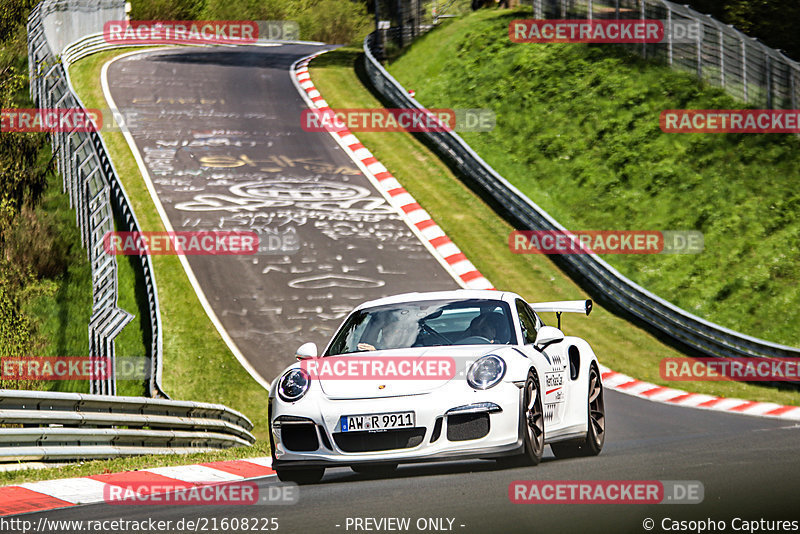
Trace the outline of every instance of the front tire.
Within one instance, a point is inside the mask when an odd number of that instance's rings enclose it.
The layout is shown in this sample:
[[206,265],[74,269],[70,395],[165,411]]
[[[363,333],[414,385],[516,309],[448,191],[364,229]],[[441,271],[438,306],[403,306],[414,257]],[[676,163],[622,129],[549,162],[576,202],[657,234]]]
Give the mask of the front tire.
[[[287,482],[294,482],[298,484],[311,484],[319,482],[322,478],[324,474],[325,468],[288,469],[282,468],[274,469],[280,481]],[[275,445],[274,438],[271,426],[272,422],[272,404],[271,399],[268,405],[268,420],[270,424],[269,434],[272,463],[273,467],[277,460],[275,454]]]
[[497,459],[498,464],[505,467],[528,466],[534,466],[540,463],[544,448],[544,417],[542,403],[542,397],[537,374],[535,370],[531,369],[525,383],[520,418],[520,428],[523,435],[524,450],[522,454],[509,457],[502,457]]
[[587,397],[588,421],[588,427],[586,437],[580,440],[555,443],[550,445],[554,455],[558,458],[568,458],[586,456],[597,456],[603,448],[605,435],[605,413],[602,381],[596,365],[592,363],[589,375],[589,385]]

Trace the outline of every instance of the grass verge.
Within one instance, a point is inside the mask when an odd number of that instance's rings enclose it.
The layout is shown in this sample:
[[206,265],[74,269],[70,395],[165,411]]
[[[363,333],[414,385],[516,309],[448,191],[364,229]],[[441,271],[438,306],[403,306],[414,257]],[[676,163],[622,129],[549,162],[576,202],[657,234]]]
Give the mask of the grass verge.
[[[59,238],[53,241],[50,254],[63,259],[64,271],[52,281],[51,290],[31,301],[29,313],[38,319],[38,332],[43,344],[41,356],[86,356],[89,351],[88,323],[92,312],[92,290],[91,267],[88,261],[86,249],[81,246],[80,230],[75,222],[75,211],[69,207],[69,197],[61,191],[62,178],[54,173],[48,173],[48,184],[40,205],[36,208],[46,220],[52,232]],[[88,393],[88,381],[40,381],[41,390]]]
[[[506,239],[512,228],[504,221],[479,197],[458,180],[449,168],[412,135],[401,132],[359,132],[357,137],[397,178],[476,266],[496,287],[515,291],[531,301],[565,300],[587,298],[578,286],[543,255],[518,255],[509,253]],[[800,392],[735,382],[666,382],[659,377],[659,362],[662,358],[682,356],[679,352],[662,343],[649,333],[596,306],[590,317],[564,317],[563,326],[568,334],[585,338],[589,341],[601,362],[615,370],[646,381],[695,392],[760,401],[794,405],[800,404]],[[310,64],[313,81],[332,108],[367,108],[382,107],[381,103],[364,85],[361,51],[355,48],[341,48],[318,57]]]
[[660,112],[669,109],[740,109],[747,106],[720,90],[698,82],[694,76],[633,56],[619,46],[569,44],[515,44],[508,39],[508,23],[525,12],[483,10],[445,24],[422,37],[389,67],[392,74],[430,108],[487,108],[496,112],[497,124],[491,132],[465,132],[461,135],[482,158],[570,230],[700,230],[705,235],[705,250],[699,254],[604,254],[604,259],[640,285],[694,314],[745,334],[800,347],[800,258],[800,192],[796,186],[800,171],[800,143],[791,134],[666,134],[659,127]]

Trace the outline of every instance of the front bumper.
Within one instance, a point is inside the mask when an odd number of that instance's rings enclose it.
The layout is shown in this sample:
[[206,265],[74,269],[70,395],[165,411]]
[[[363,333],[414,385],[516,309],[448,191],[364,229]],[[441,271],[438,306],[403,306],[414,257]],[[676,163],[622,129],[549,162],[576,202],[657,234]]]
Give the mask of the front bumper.
[[[274,467],[333,466],[374,463],[406,463],[506,456],[522,452],[523,446],[519,431],[521,391],[514,383],[504,382],[486,391],[476,391],[463,384],[450,384],[427,394],[383,398],[348,400],[333,400],[318,394],[291,404],[271,398],[270,420],[274,454]],[[388,413],[413,410],[415,417],[415,429],[362,432],[341,432],[340,417],[348,415]],[[453,411],[466,406],[470,409]]]

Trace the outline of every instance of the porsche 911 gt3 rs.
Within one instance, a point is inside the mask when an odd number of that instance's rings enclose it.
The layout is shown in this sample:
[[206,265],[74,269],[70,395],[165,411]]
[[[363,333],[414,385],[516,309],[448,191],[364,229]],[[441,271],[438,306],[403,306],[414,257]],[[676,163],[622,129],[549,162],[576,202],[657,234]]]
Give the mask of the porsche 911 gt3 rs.
[[[597,359],[586,340],[564,335],[559,326],[562,312],[591,313],[591,300],[529,304],[514,292],[459,290],[454,291],[404,294],[364,303],[351,312],[320,356],[315,345],[307,342],[296,351],[297,361],[278,376],[271,385],[269,403],[273,467],[281,480],[310,483],[320,480],[326,467],[347,466],[358,472],[389,472],[400,463],[474,458],[493,459],[505,465],[538,465],[546,443],[557,457],[600,454],[605,439],[605,413],[602,384]],[[539,314],[555,312],[559,328],[545,325]]]

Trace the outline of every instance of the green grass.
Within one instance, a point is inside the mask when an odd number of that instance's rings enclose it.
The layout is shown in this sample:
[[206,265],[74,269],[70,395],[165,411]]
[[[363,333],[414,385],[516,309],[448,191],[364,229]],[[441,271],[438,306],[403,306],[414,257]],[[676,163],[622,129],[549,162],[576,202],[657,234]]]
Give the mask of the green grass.
[[[459,181],[449,168],[412,135],[405,133],[356,133],[359,140],[389,169],[475,265],[496,287],[515,291],[532,301],[579,299],[587,297],[571,280],[543,255],[517,255],[508,253],[507,237],[512,228],[505,222],[480,198]],[[597,305],[590,317],[571,316],[563,318],[563,327],[568,334],[583,337],[589,341],[601,362],[615,370],[651,382],[702,393],[785,404],[800,405],[800,392],[734,382],[666,382],[659,377],[659,361],[666,357],[677,357],[682,355],[649,334]],[[328,103],[335,108],[366,108],[381,107],[381,103],[362,85],[363,75],[359,49],[342,48],[319,57],[310,64],[313,81]],[[544,317],[554,324],[554,317]]]
[[[43,347],[36,353],[42,356],[59,357],[85,356],[89,354],[88,324],[92,311],[92,279],[87,250],[81,245],[80,230],[76,223],[75,209],[70,208],[68,195],[62,192],[62,178],[51,173],[48,177],[48,186],[40,204],[37,209],[53,236],[58,236],[50,244],[50,253],[66,266],[64,271],[48,283],[50,287],[45,293],[36,297],[30,305],[29,311],[38,320],[38,338],[42,340]],[[117,356],[145,356],[144,331],[139,319],[147,313],[146,307],[140,308],[136,300],[137,283],[130,257],[118,257],[118,276],[119,306],[137,317],[125,327],[115,341],[115,352]],[[75,381],[42,381],[40,387],[48,391],[89,392],[88,380]],[[118,381],[118,395],[142,396],[145,391],[143,381]]]
[[[513,44],[507,37],[508,22],[522,13],[484,10],[445,24],[420,39],[390,66],[391,73],[425,105],[434,108],[489,108],[496,112],[498,122],[494,131],[461,135],[488,163],[570,230],[700,230],[705,235],[705,251],[697,255],[604,255],[604,259],[634,281],[691,313],[741,332],[780,343],[800,346],[800,219],[796,216],[800,208],[800,145],[793,135],[765,134],[664,134],[658,127],[662,109],[738,109],[746,107],[717,89],[698,82],[691,76],[635,57],[616,46]],[[506,233],[491,238],[505,244]]]
[[[88,324],[92,308],[92,290],[91,267],[88,261],[86,249],[81,246],[80,232],[75,220],[75,212],[69,206],[69,197],[61,191],[62,185],[61,177],[50,172],[46,191],[37,210],[50,225],[51,231],[59,237],[52,244],[52,253],[62,258],[66,268],[64,272],[55,278],[47,294],[39,295],[31,302],[29,312],[38,321],[38,335],[45,345],[37,353],[42,356],[86,356],[89,352]],[[88,381],[42,381],[39,388],[49,391],[88,392]]]

